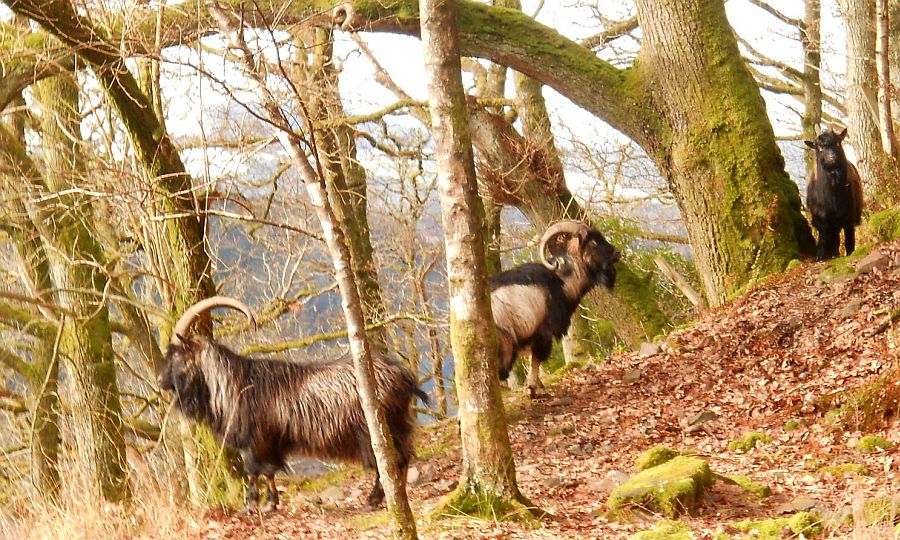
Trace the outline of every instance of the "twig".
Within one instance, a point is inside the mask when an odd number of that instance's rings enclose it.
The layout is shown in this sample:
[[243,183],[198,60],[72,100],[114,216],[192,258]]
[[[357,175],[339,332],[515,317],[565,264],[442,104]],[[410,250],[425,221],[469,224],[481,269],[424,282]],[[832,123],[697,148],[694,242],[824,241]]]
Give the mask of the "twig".
[[873,330],[869,337],[875,336],[883,332],[891,326],[893,322],[900,318],[900,309],[895,309]]

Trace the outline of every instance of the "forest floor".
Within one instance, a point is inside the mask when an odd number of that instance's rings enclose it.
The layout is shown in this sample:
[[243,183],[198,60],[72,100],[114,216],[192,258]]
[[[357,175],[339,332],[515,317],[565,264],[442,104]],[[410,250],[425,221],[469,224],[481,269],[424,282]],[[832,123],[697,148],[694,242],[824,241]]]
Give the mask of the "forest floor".
[[[877,246],[883,266],[864,273],[854,269],[859,260],[802,265],[759,286],[687,327],[671,333],[657,350],[614,355],[605,362],[567,371],[547,388],[547,398],[530,400],[513,391],[506,400],[520,489],[530,500],[548,513],[537,527],[505,522],[455,518],[427,521],[423,518],[455,485],[460,459],[454,421],[423,428],[419,435],[419,457],[410,493],[422,538],[624,538],[654,527],[655,516],[632,524],[608,521],[603,514],[610,489],[634,470],[634,458],[655,445],[695,451],[719,475],[741,474],[772,488],[771,497],[754,497],[720,480],[703,499],[695,517],[681,516],[697,538],[715,538],[719,532],[741,537],[731,525],[739,520],[783,517],[801,509],[830,517],[823,538],[894,538],[891,518],[879,525],[861,519],[864,502],[897,495],[898,449],[866,453],[856,450],[859,439],[871,433],[900,442],[900,430],[889,418],[871,432],[862,431],[853,414],[843,428],[825,418],[827,411],[847,401],[848,391],[896,368],[900,327],[878,328],[900,305],[900,243]],[[199,538],[388,538],[390,527],[385,511],[365,512],[361,501],[369,490],[372,474],[348,467],[305,482],[288,481],[281,512],[263,517],[217,512],[207,514],[194,532]],[[729,442],[749,432],[762,432],[772,440],[746,452],[728,449]],[[860,464],[852,470],[822,471],[824,465]]]

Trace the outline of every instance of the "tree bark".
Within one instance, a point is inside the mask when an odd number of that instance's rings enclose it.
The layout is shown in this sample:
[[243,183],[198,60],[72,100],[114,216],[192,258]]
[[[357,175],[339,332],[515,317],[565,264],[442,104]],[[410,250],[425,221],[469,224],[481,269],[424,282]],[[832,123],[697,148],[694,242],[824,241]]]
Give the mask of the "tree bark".
[[890,49],[889,42],[889,9],[888,0],[876,0],[876,16],[877,20],[876,41],[876,64],[878,76],[878,91],[879,129],[882,151],[890,158],[895,158],[897,153],[891,109]]
[[867,0],[841,0],[845,22],[847,46],[847,67],[846,84],[848,119],[848,137],[856,155],[856,164],[864,184],[869,192],[878,191],[878,162],[880,158],[880,138],[878,126],[877,87],[876,89],[877,73],[875,65],[874,3]]
[[[420,0],[421,26],[425,56],[429,101],[436,155],[449,286],[451,343],[456,363],[456,385],[458,397],[462,453],[461,479],[456,490],[442,506],[445,511],[505,516],[509,511],[518,511],[530,505],[518,490],[513,457],[506,428],[506,420],[499,389],[497,340],[490,307],[479,198],[470,136],[468,132],[465,96],[462,85],[456,7],[453,0]],[[478,501],[487,501],[487,508],[479,506]]]
[[[141,241],[151,269],[159,276],[160,295],[172,314],[171,323],[189,306],[215,293],[209,257],[205,250],[205,226],[199,202],[194,199],[193,184],[177,151],[156,114],[152,103],[127,68],[117,46],[105,39],[106,33],[94,27],[91,22],[77,14],[67,0],[38,3],[30,0],[8,2],[11,9],[36,21],[66,44],[72,46],[94,71],[109,101],[123,122],[143,168],[147,180],[153,184],[151,192],[161,194],[149,202],[149,211],[157,215],[175,215],[181,217],[144,223]],[[188,455],[187,466],[192,498],[195,503],[234,503],[242,488],[239,456],[221,447],[206,427],[198,425],[191,428],[184,441]],[[210,318],[205,314],[198,323],[198,331],[209,334],[211,330]],[[161,324],[160,340],[167,344],[171,328]],[[156,17],[146,30],[156,35]]]
[[101,496],[108,500],[121,500],[129,497],[122,416],[107,307],[101,303],[106,284],[105,263],[102,251],[85,224],[91,222],[89,203],[66,191],[72,185],[70,176],[84,170],[77,152],[77,140],[73,141],[70,134],[80,134],[80,114],[77,102],[77,87],[70,78],[58,77],[43,81],[36,89],[37,98],[47,107],[42,118],[45,141],[44,155],[48,173],[46,183],[21,145],[3,129],[0,136],[4,165],[23,177],[27,194],[24,203],[32,222],[50,248],[50,271],[60,304],[75,316],[72,320],[63,322],[60,345],[70,360],[77,406],[72,408],[81,465],[88,471]]

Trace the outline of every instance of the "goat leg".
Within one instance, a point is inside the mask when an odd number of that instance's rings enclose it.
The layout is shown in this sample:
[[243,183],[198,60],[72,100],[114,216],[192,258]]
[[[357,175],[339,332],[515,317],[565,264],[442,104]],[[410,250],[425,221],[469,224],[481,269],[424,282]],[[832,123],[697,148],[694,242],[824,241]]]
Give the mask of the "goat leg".
[[276,511],[279,503],[279,497],[274,474],[268,474],[266,477],[267,501],[261,510],[263,513],[267,513]]
[[845,255],[849,256],[854,252],[855,248],[855,229],[852,225],[844,228],[844,233]]
[[258,485],[258,475],[250,474],[248,478],[248,484],[249,482],[248,490],[245,502],[245,506],[242,512],[247,513],[253,513],[257,510],[259,498]]
[[540,360],[533,352],[531,356],[530,366],[527,379],[527,384],[529,389],[530,397],[535,398],[540,394],[540,390],[545,387],[540,379]]

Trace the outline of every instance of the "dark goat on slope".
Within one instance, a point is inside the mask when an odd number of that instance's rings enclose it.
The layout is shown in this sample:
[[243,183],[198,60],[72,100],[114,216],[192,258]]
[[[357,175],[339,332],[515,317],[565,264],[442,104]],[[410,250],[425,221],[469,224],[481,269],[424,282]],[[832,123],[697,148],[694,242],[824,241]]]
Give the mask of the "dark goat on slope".
[[[539,376],[539,364],[549,357],[554,339],[558,339],[567,333],[571,319],[581,300],[598,282],[612,289],[616,276],[615,264],[620,258],[620,251],[606,241],[600,232],[580,222],[566,219],[551,225],[544,234],[539,245],[542,263],[526,263],[497,274],[490,279],[492,310],[499,341],[499,366],[501,379],[506,379],[519,352],[530,348],[531,359],[528,381],[529,391],[533,397],[542,386]],[[564,240],[563,265],[545,257],[545,249],[561,238]]]
[[[384,495],[378,474],[367,426],[358,396],[353,366],[351,360],[305,363],[244,357],[206,337],[186,334],[192,323],[202,312],[221,306],[239,310],[251,318],[249,309],[238,301],[223,297],[214,297],[199,302],[187,310],[176,325],[159,378],[159,388],[174,393],[174,405],[192,420],[207,424],[223,444],[241,452],[249,479],[247,510],[258,504],[257,482],[260,475],[266,477],[267,497],[266,511],[276,510],[279,498],[273,475],[285,466],[285,458],[290,454],[357,462],[376,471],[374,486],[368,498],[368,505],[380,505]],[[410,406],[415,394],[424,400],[428,397],[417,388],[416,379],[408,368],[396,362],[374,357],[378,397],[384,410],[399,456],[403,479],[413,451],[414,420]]]
[[820,232],[816,258],[820,261],[839,256],[840,230],[844,230],[844,242],[846,255],[850,255],[855,249],[855,227],[860,225],[863,205],[862,189],[859,174],[855,166],[847,160],[841,144],[847,133],[846,128],[838,134],[831,130],[820,133],[815,141],[804,141],[806,145],[815,150],[816,161],[812,176],[807,188],[807,203],[812,219],[812,225]]

